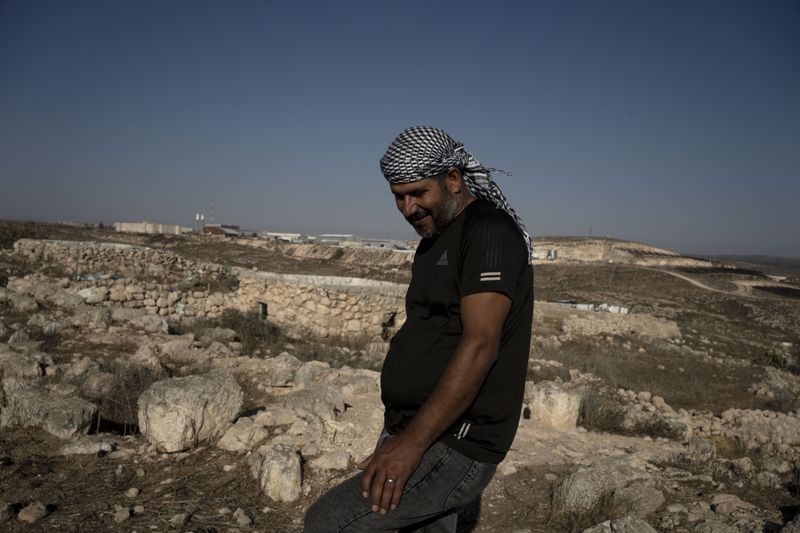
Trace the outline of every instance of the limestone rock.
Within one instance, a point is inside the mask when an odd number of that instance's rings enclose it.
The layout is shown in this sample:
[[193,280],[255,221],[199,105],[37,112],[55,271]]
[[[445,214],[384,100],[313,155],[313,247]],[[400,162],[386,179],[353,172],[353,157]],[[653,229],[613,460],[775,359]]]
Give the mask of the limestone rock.
[[281,444],[263,446],[249,456],[247,460],[251,474],[258,482],[263,492],[271,499],[282,502],[293,502],[299,497],[301,489],[301,468],[299,455],[293,447]]
[[113,517],[114,522],[119,524],[124,522],[128,520],[130,516],[130,510],[128,507],[117,505],[115,505],[115,511]]
[[114,447],[112,443],[93,436],[84,436],[75,441],[66,444],[59,450],[59,455],[95,455],[102,452],[107,453],[113,451]]
[[528,406],[531,412],[531,417],[539,426],[565,430],[575,428],[580,410],[581,398],[579,394],[565,390],[561,385],[553,382],[545,382],[538,385],[527,381],[526,386],[524,403]]
[[654,487],[649,481],[635,482],[628,486],[615,490],[613,494],[613,504],[615,508],[624,509],[631,515],[642,517],[649,515],[659,509],[666,501],[663,492]]
[[31,354],[18,352],[9,348],[4,348],[0,344],[0,370],[6,378],[37,379],[44,375],[44,367],[49,361],[43,359],[44,354]]
[[168,333],[168,324],[166,319],[160,316],[152,315],[144,315],[131,319],[130,323],[135,326],[141,328],[148,333]]
[[76,307],[84,304],[84,299],[70,291],[63,289],[59,289],[47,298],[49,301],[59,307]]
[[296,357],[284,352],[275,357],[268,359],[264,361],[267,373],[264,384],[272,387],[279,387],[291,385],[294,380],[295,374],[303,363]]
[[67,439],[75,435],[87,432],[97,411],[97,406],[79,398],[65,398],[37,388],[5,392],[7,405],[0,414],[0,427],[39,427],[52,434],[63,439]]
[[109,308],[103,307],[91,307],[83,306],[78,308],[69,320],[72,325],[76,327],[96,329],[106,330],[112,322],[112,312]]
[[711,508],[716,514],[727,515],[732,514],[738,511],[746,510],[750,510],[756,507],[752,504],[744,501],[732,494],[717,494],[712,497],[711,503],[710,501]]
[[650,476],[646,469],[646,462],[632,456],[622,456],[603,460],[582,468],[568,476],[557,486],[554,495],[554,507],[562,510],[566,513],[576,513],[583,514],[589,512],[596,504],[602,498],[637,481],[648,479]]
[[321,361],[310,361],[303,364],[297,370],[294,377],[294,385],[297,389],[314,387],[326,376],[332,372],[329,363]]
[[15,310],[21,313],[33,313],[39,310],[39,305],[35,299],[29,296],[11,293],[8,298],[8,301]]
[[129,358],[129,362],[137,366],[151,369],[152,370],[157,370],[161,368],[161,363],[157,354],[160,353],[157,347],[148,343],[146,343],[141,345],[133,355]]
[[112,395],[114,391],[116,376],[107,372],[96,372],[88,375],[84,380],[81,386],[81,391],[85,397],[94,399],[107,397]]
[[47,508],[42,502],[36,501],[21,509],[17,517],[20,521],[32,524],[47,516]]
[[242,526],[246,526],[252,524],[252,520],[250,519],[242,508],[237,508],[233,513],[233,517],[236,521],[237,525]]
[[30,337],[25,329],[20,329],[11,334],[8,340],[8,345],[15,345],[22,344],[26,343],[30,341]]
[[230,426],[223,436],[219,440],[216,444],[218,448],[228,451],[246,451],[251,450],[269,437],[269,433],[267,429],[253,420],[253,418],[245,417],[241,417],[234,425]]
[[632,515],[628,515],[622,518],[613,520],[609,520],[583,531],[583,533],[656,533],[656,530],[650,524],[638,517]]
[[136,319],[145,315],[146,311],[143,309],[139,309],[120,307],[115,307],[112,312],[112,320],[117,322],[121,322],[126,321],[131,322]]
[[170,524],[176,527],[181,527],[187,524],[189,519],[189,515],[185,513],[180,513],[172,516],[169,520]]
[[739,533],[739,528],[721,521],[713,519],[708,519],[697,524],[694,529],[694,533]]
[[324,454],[312,460],[310,463],[313,468],[320,470],[344,470],[348,468],[350,460],[350,453],[344,450],[336,450]]
[[98,287],[88,287],[77,292],[77,294],[86,304],[97,304],[106,300],[110,291],[104,286]]
[[226,343],[235,340],[237,334],[234,330],[227,328],[213,327],[215,328],[209,328],[204,331],[198,340],[204,345],[207,346],[214,342],[219,342]]
[[281,399],[283,405],[297,411],[309,411],[323,420],[333,420],[345,410],[343,395],[340,390],[327,386],[319,386],[312,389],[304,389],[293,393]]
[[150,386],[141,396],[138,401],[138,422],[143,435],[161,451],[174,452],[185,450],[202,441],[221,436],[227,429],[242,406],[243,392],[231,373],[226,371],[214,371],[207,374],[159,381]]

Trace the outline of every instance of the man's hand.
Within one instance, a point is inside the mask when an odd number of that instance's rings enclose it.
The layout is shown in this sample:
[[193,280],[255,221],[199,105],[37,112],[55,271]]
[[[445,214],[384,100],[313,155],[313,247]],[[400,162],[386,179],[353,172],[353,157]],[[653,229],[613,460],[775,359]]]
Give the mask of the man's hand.
[[402,434],[389,440],[376,448],[375,452],[358,465],[359,469],[365,470],[362,480],[362,496],[370,499],[372,506],[372,511],[384,514],[389,510],[394,510],[398,507],[406,483],[421,461],[426,450]]

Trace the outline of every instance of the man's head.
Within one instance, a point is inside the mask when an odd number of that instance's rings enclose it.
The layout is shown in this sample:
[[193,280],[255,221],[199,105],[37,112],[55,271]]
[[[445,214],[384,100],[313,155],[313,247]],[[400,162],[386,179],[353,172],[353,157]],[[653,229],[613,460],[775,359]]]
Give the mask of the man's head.
[[426,127],[414,127],[401,132],[388,148],[380,163],[382,172],[389,182],[398,208],[406,219],[422,237],[427,238],[438,234],[450,223],[473,198],[464,182],[460,164],[465,161],[457,149],[462,146],[441,129]]
[[[514,219],[527,246],[530,258],[532,253],[530,238],[521,219],[509,204],[499,187],[491,180],[491,169],[483,166],[460,142],[456,141],[441,129],[425,126],[415,126],[402,131],[389,146],[380,161],[381,171],[388,181],[398,203],[398,207],[406,218],[423,237],[435,235],[475,198],[490,202],[507,213]],[[438,180],[438,190],[430,185]]]
[[474,198],[469,193],[464,183],[459,169],[453,168],[446,173],[406,183],[390,184],[390,188],[394,196],[396,204],[400,212],[413,227],[418,234],[424,238],[429,238],[439,234]]

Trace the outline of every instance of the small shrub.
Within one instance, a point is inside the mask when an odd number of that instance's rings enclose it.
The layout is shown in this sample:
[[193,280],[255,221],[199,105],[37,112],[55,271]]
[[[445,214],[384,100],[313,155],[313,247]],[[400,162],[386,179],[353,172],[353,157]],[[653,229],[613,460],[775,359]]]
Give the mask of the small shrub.
[[286,338],[280,327],[273,323],[262,319],[257,311],[244,312],[234,309],[225,309],[219,320],[220,327],[232,329],[236,332],[245,352],[252,352],[258,349],[274,349],[285,344]]
[[11,222],[0,222],[0,249],[9,249],[13,247],[14,242],[20,239],[27,238],[34,239],[41,238],[45,235],[38,226],[33,222],[23,222],[19,223]]
[[128,366],[120,364],[115,361],[104,369],[114,375],[114,380],[111,394],[96,399],[98,406],[98,429],[126,435],[132,435],[138,433],[138,399],[145,390],[155,382],[168,376],[167,372],[163,369],[156,370],[144,367]]
[[624,410],[621,404],[607,395],[595,390],[591,390],[584,394],[581,403],[578,424],[587,429],[591,430],[609,432],[620,432],[624,417]]
[[648,436],[652,438],[666,438],[672,440],[681,440],[684,436],[684,431],[666,419],[658,417],[650,417],[636,423],[627,433],[639,436]]
[[563,503],[558,496],[558,484],[551,494],[551,511],[548,521],[548,528],[552,531],[561,531],[571,533],[578,533],[603,522],[624,516],[625,511],[617,508],[614,504],[613,492],[604,492],[595,500],[590,508],[584,512],[568,511],[563,508]]
[[720,435],[711,435],[710,439],[714,444],[717,456],[723,459],[737,459],[745,456],[747,453],[745,449],[737,439],[732,438]]

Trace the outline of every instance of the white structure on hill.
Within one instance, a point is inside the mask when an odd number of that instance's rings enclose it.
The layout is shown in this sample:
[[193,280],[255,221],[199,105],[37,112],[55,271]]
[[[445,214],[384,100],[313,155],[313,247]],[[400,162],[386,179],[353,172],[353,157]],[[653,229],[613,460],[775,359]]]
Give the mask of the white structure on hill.
[[146,222],[137,223],[123,222],[116,222],[114,225],[116,231],[120,232],[154,234],[170,234],[179,235],[185,232],[187,233],[192,231],[191,228],[185,228],[179,225],[162,224]]

